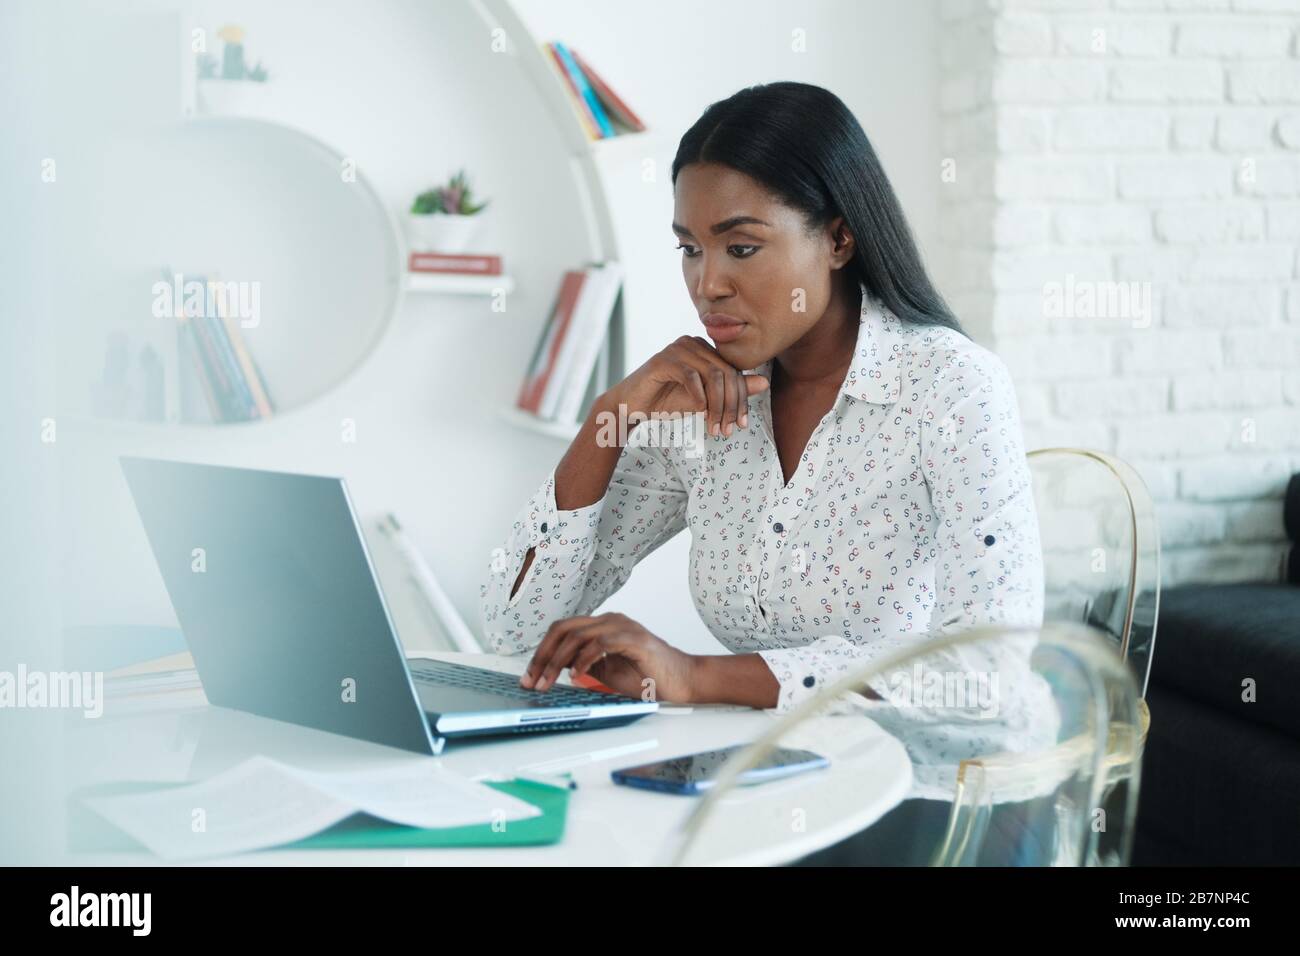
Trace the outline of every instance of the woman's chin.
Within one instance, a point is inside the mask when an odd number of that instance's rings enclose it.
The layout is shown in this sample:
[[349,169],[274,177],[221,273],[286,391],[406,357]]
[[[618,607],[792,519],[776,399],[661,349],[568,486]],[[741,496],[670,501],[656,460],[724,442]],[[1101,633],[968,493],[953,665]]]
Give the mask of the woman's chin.
[[756,355],[756,351],[752,345],[742,345],[737,341],[736,343],[719,343],[714,345],[719,355],[734,367],[742,371],[754,368],[761,364],[767,358]]

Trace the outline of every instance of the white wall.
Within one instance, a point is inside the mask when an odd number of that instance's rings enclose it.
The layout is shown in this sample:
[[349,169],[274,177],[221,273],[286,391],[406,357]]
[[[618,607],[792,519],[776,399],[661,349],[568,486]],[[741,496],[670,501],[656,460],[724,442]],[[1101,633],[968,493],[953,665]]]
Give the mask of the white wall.
[[[354,376],[313,403],[264,424],[215,429],[90,428],[64,423],[56,446],[66,494],[59,538],[68,623],[170,623],[174,618],[116,464],[116,454],[140,454],[345,476],[364,520],[391,509],[402,519],[471,626],[478,630],[478,585],[513,516],[565,449],[558,441],[514,429],[496,417],[513,395],[562,271],[582,260],[583,244],[561,140],[522,76],[489,49],[489,38],[467,4],[388,0],[378,3],[146,3],[106,5],[111,12],[189,10],[210,27],[239,22],[297,122],[357,162],[391,210],[402,210],[414,193],[462,164],[494,206],[485,244],[500,249],[519,286],[503,316],[474,301],[407,297],[380,344]],[[561,38],[580,49],[656,130],[662,176],[653,184],[620,184],[615,206],[629,272],[631,368],[684,331],[698,332],[673,248],[668,167],[678,137],[709,103],[753,82],[792,78],[828,85],[857,112],[898,186],[924,246],[931,248],[936,231],[935,25],[932,6],[896,0],[874,3],[672,2],[648,8],[630,4],[530,3],[522,8],[542,39]],[[684,538],[652,557],[611,605],[627,611],[667,638],[698,649],[711,641],[689,602]],[[37,95],[65,105],[90,84],[101,90],[107,109],[117,108],[102,51],[90,38],[60,41],[64,56],[53,85]],[[77,180],[77,114],[21,147],[20,166],[56,150],[69,191]],[[53,260],[77,254],[77,212],[66,207],[39,252]],[[82,11],[54,4],[37,15],[51,34],[66,37]],[[66,322],[81,300],[56,291],[48,302],[51,314]],[[170,84],[175,51],[157,51],[158,84]],[[406,643],[422,644],[416,617],[398,613]],[[250,228],[274,228],[274,209],[250,209]],[[790,52],[795,28],[806,30],[807,53]],[[341,441],[343,418],[356,421],[356,443]],[[304,329],[302,362],[311,362],[311,331]]]
[[[956,180],[944,185],[945,241],[951,246],[960,303],[1017,378],[1028,446],[1080,445],[1114,453],[1138,467],[1155,498],[1163,548],[1163,582],[1278,580],[1285,547],[1281,497],[1290,474],[1300,469],[1300,16],[1296,0],[1172,3],[1146,1],[992,4],[968,0],[943,4],[943,147],[956,161]],[[1102,291],[1111,282],[1151,295],[1151,309],[1098,308],[1088,314],[1079,289]],[[1079,310],[1056,316],[1053,304],[1072,280]]]

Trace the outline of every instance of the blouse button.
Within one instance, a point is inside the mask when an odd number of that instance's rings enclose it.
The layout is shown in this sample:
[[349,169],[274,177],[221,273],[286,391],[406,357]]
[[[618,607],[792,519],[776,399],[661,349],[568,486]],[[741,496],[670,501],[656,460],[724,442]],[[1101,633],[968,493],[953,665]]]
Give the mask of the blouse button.
[[778,521],[773,524],[773,530],[778,534],[782,533],[784,529],[782,523]]
[[544,534],[547,532],[548,527],[547,522],[543,521],[540,525],[540,532]]
[[996,539],[991,533],[983,538],[985,546],[990,546],[994,544]]
[[811,675],[804,677],[803,684],[804,686],[810,688],[815,685],[815,677]]

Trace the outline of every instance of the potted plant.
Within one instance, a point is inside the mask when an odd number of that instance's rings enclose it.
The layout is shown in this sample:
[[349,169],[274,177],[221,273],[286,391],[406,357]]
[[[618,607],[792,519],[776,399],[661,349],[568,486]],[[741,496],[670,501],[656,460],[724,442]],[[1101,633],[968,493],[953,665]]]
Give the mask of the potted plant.
[[464,170],[459,170],[446,185],[424,191],[416,197],[410,209],[408,218],[412,246],[415,250],[457,253],[465,251],[477,230],[480,218],[476,215],[488,205],[488,201],[474,202],[471,189]]
[[268,98],[269,72],[259,59],[254,67],[247,64],[245,40],[246,31],[238,25],[226,24],[217,33],[223,44],[220,59],[205,50],[196,56],[197,79],[197,107],[202,114],[217,115],[261,117],[270,115]]

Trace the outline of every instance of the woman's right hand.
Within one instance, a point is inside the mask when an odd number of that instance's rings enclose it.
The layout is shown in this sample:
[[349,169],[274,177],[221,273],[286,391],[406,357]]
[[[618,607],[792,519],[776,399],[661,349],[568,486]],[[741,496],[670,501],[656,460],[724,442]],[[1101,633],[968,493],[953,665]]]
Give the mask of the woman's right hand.
[[609,397],[615,404],[625,406],[627,416],[642,415],[647,419],[655,415],[704,413],[708,434],[729,436],[736,427],[748,427],[748,398],[769,387],[768,378],[758,374],[747,374],[728,363],[706,338],[683,335],[654,356],[610,390]]

